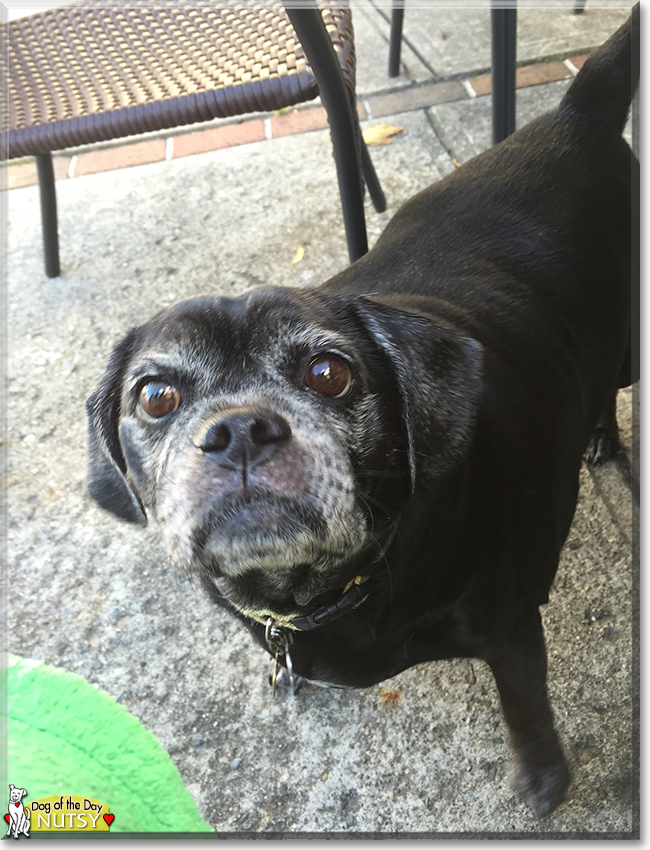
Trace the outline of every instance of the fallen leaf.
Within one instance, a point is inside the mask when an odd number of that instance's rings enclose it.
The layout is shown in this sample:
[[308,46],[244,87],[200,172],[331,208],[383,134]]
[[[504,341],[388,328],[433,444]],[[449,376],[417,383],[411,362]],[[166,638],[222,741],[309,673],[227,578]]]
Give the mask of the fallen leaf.
[[399,690],[394,690],[382,689],[380,692],[380,697],[382,701],[390,707],[395,707],[397,703],[402,697],[402,692]]
[[371,126],[363,131],[363,138],[366,144],[370,146],[375,145],[384,145],[391,144],[390,137],[399,134],[403,132],[403,128],[390,124],[380,124]]
[[305,252],[305,246],[300,245],[297,249],[295,254],[291,262],[292,266],[298,263],[303,259]]
[[455,167],[457,168],[461,167],[461,163],[457,160],[458,159],[452,158],[452,162]]
[[328,777],[328,773],[326,772],[322,775],[321,779],[323,782],[327,781]]
[[446,34],[438,27],[437,26],[436,31],[437,35],[441,38],[439,39],[445,40],[446,38]]

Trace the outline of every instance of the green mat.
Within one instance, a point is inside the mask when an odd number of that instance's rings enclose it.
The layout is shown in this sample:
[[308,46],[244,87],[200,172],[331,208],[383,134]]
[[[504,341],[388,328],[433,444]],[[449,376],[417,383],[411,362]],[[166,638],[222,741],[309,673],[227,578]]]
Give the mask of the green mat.
[[[37,662],[9,655],[7,674],[7,781],[26,790],[25,805],[29,808],[30,801],[53,795],[79,795],[102,801],[115,817],[110,832],[213,832],[212,828],[203,821],[173,762],[152,734],[108,694],[93,687],[78,675]],[[8,786],[4,792],[8,800]]]

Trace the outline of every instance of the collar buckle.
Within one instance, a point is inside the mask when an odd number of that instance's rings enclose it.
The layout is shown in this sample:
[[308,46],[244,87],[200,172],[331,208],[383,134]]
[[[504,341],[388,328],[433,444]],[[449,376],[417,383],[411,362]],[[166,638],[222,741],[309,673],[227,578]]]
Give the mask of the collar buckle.
[[292,617],[291,623],[292,627],[300,631],[308,631],[331,622],[362,604],[370,594],[370,589],[365,587],[361,583],[356,583],[357,579],[361,582],[365,580],[357,577],[351,585],[338,600],[320,607],[310,615]]
[[289,649],[290,645],[294,642],[292,634],[282,627],[277,624],[273,617],[269,617],[266,623],[265,632],[265,640],[270,651],[274,656],[274,665],[271,680],[272,692],[272,696],[275,696],[280,657],[282,656],[288,674],[291,691],[295,696],[298,690],[296,679],[293,672],[293,667]]

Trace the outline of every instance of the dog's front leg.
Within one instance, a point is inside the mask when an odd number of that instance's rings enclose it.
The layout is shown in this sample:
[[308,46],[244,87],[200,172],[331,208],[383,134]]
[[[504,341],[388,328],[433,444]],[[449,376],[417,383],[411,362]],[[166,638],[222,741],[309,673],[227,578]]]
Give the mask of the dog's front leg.
[[525,611],[507,633],[501,635],[485,658],[491,668],[496,681],[508,730],[508,738],[512,754],[511,761],[513,785],[517,790],[529,795],[539,817],[547,816],[563,801],[570,781],[570,773],[555,729],[546,686],[546,650],[539,611],[534,608]]
[[602,464],[620,454],[623,450],[619,435],[616,406],[617,395],[618,389],[614,390],[601,414],[586,456],[587,463],[593,466]]

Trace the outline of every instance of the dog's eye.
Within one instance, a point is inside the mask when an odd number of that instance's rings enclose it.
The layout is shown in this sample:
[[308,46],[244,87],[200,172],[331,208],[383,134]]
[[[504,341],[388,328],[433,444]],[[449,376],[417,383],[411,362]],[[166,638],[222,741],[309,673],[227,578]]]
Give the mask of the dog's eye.
[[340,398],[348,392],[352,383],[352,372],[350,366],[342,359],[333,355],[324,355],[312,360],[305,375],[305,383],[310,389],[319,394],[331,398]]
[[165,383],[152,382],[145,385],[140,392],[139,401],[140,407],[150,416],[156,418],[161,418],[171,413],[177,409],[181,402],[181,397],[179,391],[175,388]]

